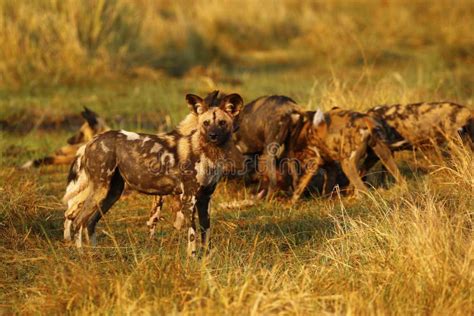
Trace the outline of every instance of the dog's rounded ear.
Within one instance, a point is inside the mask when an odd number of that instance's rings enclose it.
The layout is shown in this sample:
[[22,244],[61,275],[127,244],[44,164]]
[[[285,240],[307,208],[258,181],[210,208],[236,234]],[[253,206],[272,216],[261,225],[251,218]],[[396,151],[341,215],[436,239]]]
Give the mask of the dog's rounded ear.
[[97,121],[98,116],[97,114],[88,108],[86,107],[84,107],[84,111],[81,112],[82,117],[86,120],[90,127],[93,128],[98,124],[98,119]]
[[234,117],[238,116],[243,106],[244,102],[242,98],[239,94],[234,93],[224,97],[221,102],[220,108],[229,114]]
[[189,109],[190,107],[191,112],[197,115],[199,115],[203,113],[207,110],[207,106],[202,98],[196,95],[192,94],[188,94],[186,95],[186,99]]

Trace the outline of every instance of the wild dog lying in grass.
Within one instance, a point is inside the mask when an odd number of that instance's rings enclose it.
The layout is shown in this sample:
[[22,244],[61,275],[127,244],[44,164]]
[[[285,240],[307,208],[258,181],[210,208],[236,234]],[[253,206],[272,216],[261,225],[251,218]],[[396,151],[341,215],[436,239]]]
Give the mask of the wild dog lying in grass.
[[367,114],[382,121],[388,137],[390,148],[396,150],[410,149],[414,147],[422,147],[426,146],[439,145],[458,135],[473,145],[474,139],[474,111],[464,106],[451,102],[432,102],[430,103],[423,103],[387,105],[380,106],[370,109]]
[[80,128],[78,132],[67,140],[68,145],[64,146],[57,150],[52,155],[26,162],[21,168],[25,169],[33,167],[39,167],[45,165],[51,165],[70,164],[75,158],[77,150],[84,144],[91,140],[96,135],[104,132],[110,130],[105,121],[94,112],[85,107],[84,106],[84,111],[80,113],[85,120],[85,123]]
[[[194,255],[196,251],[196,236],[195,213],[197,209],[201,231],[202,243],[206,244],[208,231],[210,227],[209,200],[226,166],[233,153],[237,152],[232,139],[234,121],[243,105],[243,99],[237,94],[231,94],[221,98],[218,106],[211,106],[216,102],[217,92],[204,99],[188,93],[186,99],[191,112],[182,125],[172,132],[158,135],[144,134],[122,131],[111,131],[101,134],[79,150],[78,155],[70,170],[68,185],[64,199],[68,206],[65,213],[64,236],[65,240],[70,240],[75,236],[76,246],[81,247],[83,230],[88,240],[94,243],[96,224],[121,196],[125,183],[129,188],[145,194],[158,196],[179,195],[180,207],[178,219],[183,218],[188,227],[188,255]],[[162,203],[158,203],[156,211],[159,217]],[[183,223],[176,220],[175,227],[179,229]]]
[[[297,135],[302,122],[303,110],[290,97],[274,95],[261,97],[251,102],[244,107],[239,119],[239,129],[234,136],[238,148],[244,155],[256,157],[258,166],[261,185],[260,197],[274,192],[278,187],[284,189],[293,184],[288,182],[288,177],[277,167],[277,163],[286,157],[289,151],[290,140]],[[288,165],[291,170],[289,172],[295,173],[294,166]]]
[[[404,182],[396,165],[390,150],[386,143],[384,132],[380,123],[366,114],[334,108],[324,114],[321,110],[314,112],[308,112],[310,118],[305,125],[299,138],[299,148],[303,148],[300,152],[296,151],[294,155],[300,160],[305,170],[293,195],[293,201],[297,201],[316,171],[324,164],[339,162],[344,173],[356,190],[366,192],[367,188],[360,177],[359,168],[365,160],[369,147],[374,155],[380,159],[394,177],[399,184]],[[334,170],[328,169],[328,177],[331,178],[335,176]],[[326,182],[332,183],[333,179]]]

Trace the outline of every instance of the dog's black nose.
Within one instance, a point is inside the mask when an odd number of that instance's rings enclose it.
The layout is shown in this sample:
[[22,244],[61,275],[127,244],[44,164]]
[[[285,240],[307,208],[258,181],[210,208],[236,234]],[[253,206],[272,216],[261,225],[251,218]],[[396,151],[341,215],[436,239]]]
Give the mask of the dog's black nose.
[[209,133],[208,135],[210,140],[213,141],[217,141],[218,137],[218,134],[216,133]]

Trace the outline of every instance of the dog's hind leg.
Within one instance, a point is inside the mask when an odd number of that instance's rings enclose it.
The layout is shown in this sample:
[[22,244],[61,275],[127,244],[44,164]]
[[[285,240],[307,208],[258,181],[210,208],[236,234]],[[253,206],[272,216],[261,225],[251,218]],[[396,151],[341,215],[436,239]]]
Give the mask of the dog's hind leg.
[[321,165],[323,165],[323,161],[318,157],[317,158],[311,159],[306,162],[304,166],[305,171],[304,172],[303,176],[299,179],[298,184],[292,195],[292,203],[296,203],[300,197],[304,192],[309,184],[315,173],[317,172]]
[[398,184],[404,185],[405,181],[400,172],[396,164],[391,151],[387,145],[378,139],[371,147],[375,154],[378,156],[382,163],[392,175],[394,177]]
[[154,196],[153,199],[153,203],[149,220],[147,222],[147,227],[148,225],[150,231],[149,234],[150,239],[154,236],[157,224],[159,222],[162,208],[163,204],[163,197],[161,196]]
[[120,173],[117,169],[112,177],[109,189],[104,199],[103,199],[98,203],[99,207],[88,221],[87,228],[87,232],[89,240],[92,246],[96,244],[96,236],[95,232],[96,226],[98,222],[119,199],[123,193],[124,187],[124,181]]
[[340,162],[344,173],[347,177],[349,180],[351,184],[355,189],[355,195],[357,196],[359,191],[362,192],[368,192],[367,188],[360,177],[358,172],[356,160],[352,159],[344,159]]

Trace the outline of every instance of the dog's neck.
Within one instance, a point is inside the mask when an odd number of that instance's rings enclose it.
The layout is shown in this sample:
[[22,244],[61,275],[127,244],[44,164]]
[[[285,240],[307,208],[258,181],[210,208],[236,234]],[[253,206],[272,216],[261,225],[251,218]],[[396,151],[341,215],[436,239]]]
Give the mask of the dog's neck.
[[196,131],[196,127],[198,124],[198,118],[195,114],[191,113],[189,113],[178,125],[176,128],[176,131],[185,136],[190,135],[195,131]]
[[214,161],[216,161],[226,159],[226,148],[228,147],[229,141],[229,140],[226,141],[222,144],[218,146],[218,145],[210,143],[207,141],[205,135],[202,134],[197,132],[195,137],[197,138],[197,143],[199,148],[198,151],[202,153],[208,158]]

